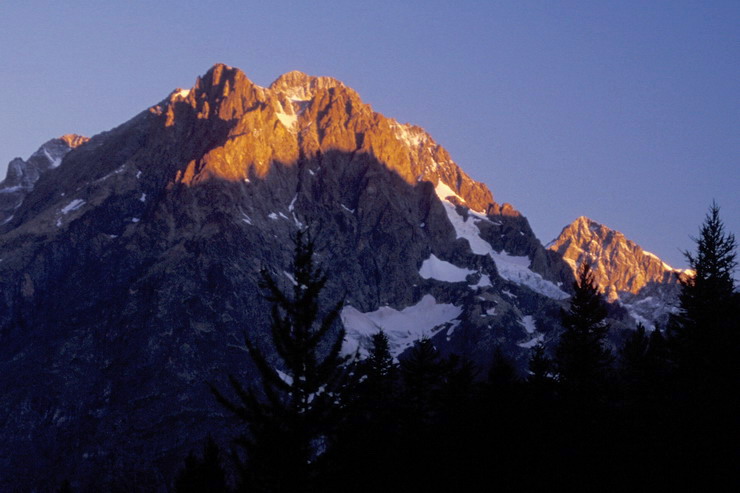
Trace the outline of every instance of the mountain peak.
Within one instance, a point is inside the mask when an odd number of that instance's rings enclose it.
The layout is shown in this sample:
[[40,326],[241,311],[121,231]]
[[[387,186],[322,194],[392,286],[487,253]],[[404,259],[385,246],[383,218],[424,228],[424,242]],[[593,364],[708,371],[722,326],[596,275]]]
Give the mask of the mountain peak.
[[650,283],[675,283],[677,271],[653,254],[645,251],[636,243],[628,239],[620,232],[599,223],[585,216],[581,216],[564,228],[558,237],[547,247],[562,256],[575,272],[583,263],[588,262],[592,266],[596,281],[600,288],[612,301],[618,298],[621,292],[635,294]]
[[299,101],[306,101],[312,99],[318,89],[329,89],[339,87],[347,89],[347,86],[340,81],[331,77],[323,76],[312,76],[298,70],[294,70],[286,73],[277,78],[268,88],[274,91],[285,94],[291,99]]
[[87,137],[76,134],[65,134],[57,139],[60,140],[67,144],[70,149],[74,149],[87,142],[91,139]]

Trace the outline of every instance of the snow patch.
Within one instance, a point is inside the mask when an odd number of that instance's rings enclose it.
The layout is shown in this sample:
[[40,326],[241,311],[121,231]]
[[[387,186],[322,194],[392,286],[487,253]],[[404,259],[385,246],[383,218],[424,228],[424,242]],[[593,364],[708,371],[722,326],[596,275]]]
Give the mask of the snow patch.
[[528,315],[521,318],[519,324],[523,326],[527,333],[532,334],[536,331],[536,325],[534,317],[530,315]]
[[64,207],[60,210],[61,214],[65,215],[78,209],[84,205],[85,201],[81,199],[74,199]]
[[534,272],[529,269],[530,259],[526,256],[514,256],[510,255],[505,251],[498,253],[492,251],[490,254],[494,261],[501,277],[505,279],[527,287],[534,291],[547,297],[560,300],[568,298],[570,296],[555,285],[555,284],[542,278],[542,276]]
[[440,180],[435,188],[435,192],[438,197],[444,202],[448,202],[448,197],[452,196],[458,198],[461,202],[465,202],[463,198],[456,193],[446,184]]
[[[544,279],[538,274],[529,269],[530,259],[526,256],[512,256],[504,251],[500,253],[494,251],[490,244],[480,237],[480,232],[473,214],[468,215],[467,220],[457,213],[455,206],[443,198],[443,204],[447,213],[448,218],[456,232],[457,238],[463,238],[467,240],[473,253],[480,255],[490,255],[496,264],[500,276],[505,279],[525,286],[542,295],[555,299],[564,299],[570,297],[553,283]],[[457,196],[448,186],[440,182],[435,190],[440,197],[446,197],[452,195]]]
[[190,94],[191,90],[189,89],[178,89],[172,94],[176,98],[185,98]]
[[293,130],[294,127],[297,121],[297,117],[295,114],[291,115],[281,112],[276,112],[276,114],[281,123],[289,130]]
[[[113,176],[122,173],[125,169],[125,165],[123,165],[118,168],[112,172],[97,180],[94,182],[96,183],[104,181]],[[140,170],[137,174],[137,179],[140,172]]]
[[446,334],[446,340],[449,342],[451,339],[451,337],[460,324],[460,320],[453,320],[450,324],[450,326]]
[[488,275],[482,274],[480,280],[474,285],[472,287],[476,288],[491,287],[492,285],[491,279]]
[[293,276],[294,275],[292,275],[286,271],[283,271],[284,275],[288,278],[293,286],[297,286],[297,282]]
[[243,211],[240,211],[242,215],[242,221],[250,225],[252,225],[252,221],[250,217]]
[[277,220],[278,219],[278,215],[277,214],[273,212],[268,215],[269,218],[273,220]]
[[529,340],[522,343],[518,343],[517,345],[522,348],[529,349],[533,348],[534,347],[544,340],[544,334],[537,334],[536,336]]
[[345,354],[352,354],[359,348],[361,355],[366,356],[372,345],[372,336],[382,329],[389,338],[390,351],[396,357],[424,336],[429,337],[457,318],[462,312],[461,308],[451,304],[438,303],[432,295],[427,294],[416,304],[405,308],[400,311],[386,306],[372,312],[363,313],[351,306],[345,306],[341,313],[341,319],[347,332],[347,336],[343,350]]
[[395,131],[396,136],[401,140],[409,147],[413,148],[417,148],[426,141],[425,136],[423,132],[418,132],[415,134],[411,132],[411,126],[406,124],[394,124],[390,124]]
[[455,230],[457,238],[462,238],[467,240],[473,253],[480,255],[486,255],[493,251],[491,245],[484,240],[479,235],[480,231],[471,216],[468,216],[467,220],[457,213],[454,205],[446,201],[442,201],[444,206],[449,220]]
[[292,385],[293,381],[293,377],[289,375],[276,368],[275,371],[282,381],[289,385]]
[[465,282],[468,275],[475,273],[474,271],[458,267],[449,262],[442,260],[431,254],[429,258],[423,261],[422,265],[419,271],[420,276],[425,279],[433,279],[445,282]]
[[511,298],[517,299],[517,295],[513,294],[513,293],[506,289],[505,289],[501,291],[502,293],[503,294]]
[[14,186],[1,189],[0,190],[0,194],[7,193],[12,193],[23,189],[23,187],[19,185]]
[[131,220],[132,223],[136,223],[140,222],[140,218],[136,217],[133,217]]
[[42,148],[45,155],[49,161],[52,168],[56,168],[60,165],[62,161],[62,157],[59,157],[55,158],[48,152],[46,148]]
[[142,193],[142,194],[139,199],[142,202],[146,202],[147,193],[146,195],[146,193]]

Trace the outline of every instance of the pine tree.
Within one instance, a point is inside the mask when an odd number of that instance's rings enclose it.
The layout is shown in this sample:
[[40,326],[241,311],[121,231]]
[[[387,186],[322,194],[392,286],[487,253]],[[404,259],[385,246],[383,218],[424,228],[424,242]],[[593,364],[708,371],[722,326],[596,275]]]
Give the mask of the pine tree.
[[702,478],[713,477],[736,480],[732,473],[738,453],[740,402],[736,395],[740,384],[740,305],[734,284],[733,272],[736,266],[736,243],[734,235],[726,232],[719,215],[719,207],[713,202],[701,227],[698,238],[693,238],[696,244],[696,253],[683,252],[694,274],[682,280],[682,291],[680,297],[680,312],[670,320],[668,338],[669,354],[674,365],[672,403],[674,434],[681,437],[680,447],[674,447],[683,453],[683,457],[674,457],[676,470],[685,471],[692,467],[702,470]]
[[218,401],[248,425],[248,431],[236,441],[247,450],[247,462],[240,464],[243,482],[252,491],[310,491],[316,487],[317,471],[316,463],[327,445],[340,408],[337,401],[346,377],[344,365],[347,359],[340,356],[344,335],[343,328],[332,334],[343,302],[335,303],[322,318],[319,296],[328,279],[315,264],[315,243],[305,230],[296,234],[294,255],[291,268],[292,294],[285,293],[266,269],[262,270],[261,286],[268,301],[272,303],[271,320],[272,351],[279,357],[282,372],[269,363],[265,353],[245,334],[245,344],[260,374],[261,388],[250,387],[246,389],[233,375],[228,378],[238,400],[233,402],[212,385],[212,390]]
[[439,352],[429,338],[424,337],[414,345],[407,358],[401,362],[401,369],[404,385],[405,401],[414,420],[420,424],[430,424],[437,409],[440,379],[443,369],[443,363]]
[[390,351],[389,339],[384,332],[381,330],[372,336],[372,347],[369,355],[364,364],[366,376],[364,387],[366,395],[378,405],[385,403],[393,397],[397,368]]
[[579,271],[578,279],[574,284],[574,292],[569,310],[561,310],[561,317],[565,330],[561,335],[556,351],[556,364],[560,382],[567,393],[575,396],[586,397],[590,396],[595,397],[603,392],[603,386],[613,359],[610,350],[604,346],[609,327],[605,321],[607,310],[605,303],[598,291],[593,274],[588,264],[584,264]]
[[638,323],[636,330],[627,335],[623,344],[619,351],[620,363],[621,369],[627,374],[633,375],[638,378],[642,377],[646,370],[647,357],[650,344],[650,338],[647,333],[645,327],[642,323]]
[[[376,474],[378,470],[384,470],[392,467],[399,449],[394,443],[398,436],[398,394],[397,387],[398,367],[390,351],[389,339],[382,330],[373,335],[368,357],[356,364],[353,369],[354,374],[351,385],[346,392],[347,412],[340,425],[338,440],[332,451],[333,471],[332,477],[333,485],[326,491],[346,491],[350,483],[352,491],[379,491],[387,484],[388,477]],[[362,478],[361,485],[355,484],[357,479]]]
[[700,229],[699,238],[693,238],[697,247],[695,253],[683,252],[694,274],[681,279],[680,313],[672,318],[670,325],[670,339],[673,357],[681,373],[692,372],[700,379],[718,377],[728,370],[728,365],[737,358],[739,334],[737,328],[737,307],[733,273],[736,266],[736,242],[733,234],[725,232],[724,225],[719,216],[719,206],[713,203]]

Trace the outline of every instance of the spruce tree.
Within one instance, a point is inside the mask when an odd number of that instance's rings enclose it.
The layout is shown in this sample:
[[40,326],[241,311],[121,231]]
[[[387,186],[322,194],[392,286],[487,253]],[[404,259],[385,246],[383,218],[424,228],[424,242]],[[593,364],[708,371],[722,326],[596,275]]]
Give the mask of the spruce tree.
[[604,345],[608,330],[608,325],[605,321],[607,314],[606,305],[598,290],[589,264],[584,264],[579,271],[578,278],[574,285],[574,293],[568,310],[561,310],[561,317],[565,330],[561,335],[556,351],[556,365],[560,382],[567,393],[582,397],[595,397],[603,392],[603,387],[613,359],[610,350]]
[[[377,470],[385,470],[393,467],[394,461],[403,459],[398,455],[400,448],[393,443],[398,439],[398,396],[397,387],[398,367],[390,351],[389,339],[381,329],[371,337],[372,344],[368,357],[354,365],[352,383],[345,395],[346,413],[340,425],[338,439],[330,457],[333,462],[332,486],[326,491],[346,491],[350,483],[352,491],[378,491],[388,484],[387,476],[377,474]],[[356,484],[358,478],[362,478],[360,484]]]
[[424,337],[414,345],[407,357],[401,361],[401,369],[404,385],[404,399],[414,423],[423,424],[430,424],[438,408],[439,386],[443,370],[443,363],[439,352],[429,338]]
[[711,477],[736,480],[733,472],[738,453],[740,402],[736,392],[740,385],[740,304],[735,289],[733,272],[736,266],[736,243],[734,235],[725,231],[717,204],[713,202],[700,229],[699,237],[695,238],[696,252],[683,252],[693,273],[682,280],[679,313],[670,319],[668,343],[670,356],[674,366],[672,414],[674,413],[674,433],[681,438],[676,448],[684,455],[674,457],[676,471],[686,471],[693,467],[702,471],[702,478]]
[[372,336],[372,347],[369,355],[364,364],[366,379],[363,386],[365,395],[375,403],[373,407],[381,405],[388,402],[393,397],[397,368],[390,351],[389,339],[384,332],[381,330]]
[[721,377],[722,372],[733,371],[731,363],[737,360],[739,335],[737,328],[737,307],[733,273],[736,266],[736,242],[733,234],[725,232],[724,225],[719,216],[719,205],[713,203],[700,229],[699,238],[693,238],[696,244],[696,252],[683,252],[693,273],[681,279],[680,312],[670,320],[670,340],[673,357],[681,373],[693,372],[699,379]]
[[290,271],[293,286],[292,293],[285,293],[271,274],[264,268],[260,284],[268,301],[272,303],[271,318],[272,353],[278,355],[280,371],[268,361],[266,354],[245,334],[245,344],[260,374],[261,387],[250,386],[246,388],[233,376],[229,377],[231,387],[238,399],[233,401],[211,386],[217,400],[248,425],[248,431],[236,441],[246,450],[247,462],[239,464],[244,485],[251,491],[310,491],[317,488],[317,463],[329,442],[340,408],[337,401],[346,378],[344,364],[348,358],[340,356],[344,335],[343,328],[333,333],[343,302],[336,303],[321,316],[320,294],[328,279],[315,262],[315,243],[306,230],[296,234],[294,255]]

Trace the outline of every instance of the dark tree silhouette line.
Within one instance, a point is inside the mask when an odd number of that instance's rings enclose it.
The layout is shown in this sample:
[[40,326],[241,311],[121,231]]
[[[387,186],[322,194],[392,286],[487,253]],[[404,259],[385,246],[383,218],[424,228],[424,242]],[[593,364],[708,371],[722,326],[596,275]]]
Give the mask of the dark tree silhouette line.
[[694,274],[683,279],[679,310],[665,329],[648,331],[642,324],[627,335],[615,355],[607,347],[607,308],[587,264],[579,270],[569,307],[561,312],[564,331],[551,355],[541,343],[532,350],[528,373],[522,377],[498,348],[487,370],[455,355],[443,358],[430,339],[421,339],[400,362],[392,357],[387,336],[379,330],[366,359],[339,357],[344,333],[335,326],[341,302],[322,310],[320,295],[327,278],[314,262],[315,243],[305,231],[297,234],[292,273],[293,293],[284,293],[266,270],[261,284],[272,304],[272,352],[277,354],[282,373],[266,358],[267,351],[245,336],[245,342],[262,378],[250,387],[230,376],[228,392],[212,384],[214,397],[244,425],[244,433],[233,441],[238,446],[227,461],[211,440],[201,456],[189,455],[175,483],[176,491],[324,491],[419,491],[540,490],[565,487],[571,490],[652,489],[711,489],[713,484],[738,485],[735,472],[739,451],[740,408],[737,395],[740,390],[740,298],[734,284],[736,241],[724,228],[717,205],[713,203],[696,240],[697,251],[685,253]]

